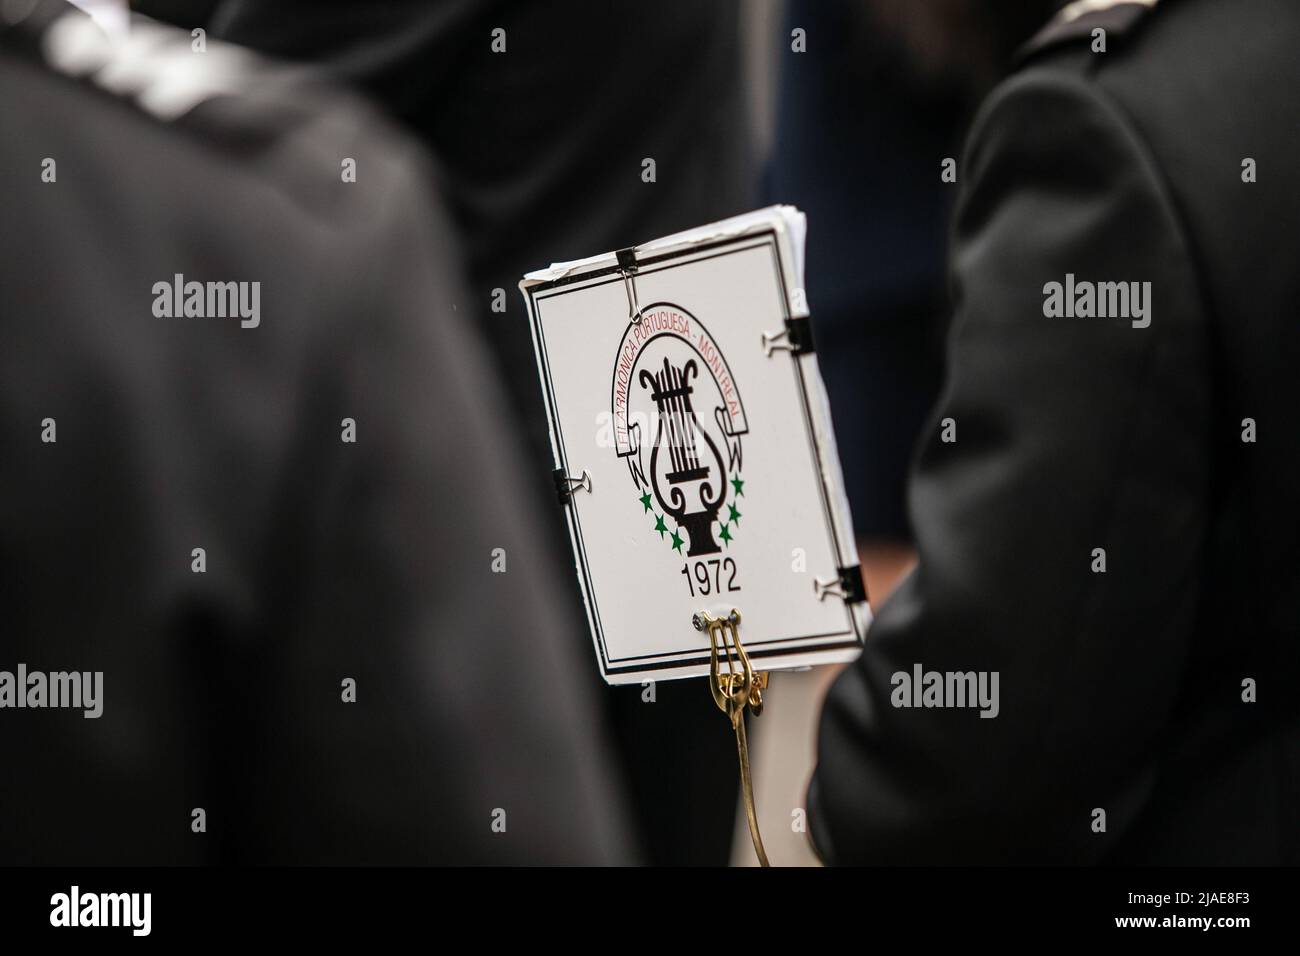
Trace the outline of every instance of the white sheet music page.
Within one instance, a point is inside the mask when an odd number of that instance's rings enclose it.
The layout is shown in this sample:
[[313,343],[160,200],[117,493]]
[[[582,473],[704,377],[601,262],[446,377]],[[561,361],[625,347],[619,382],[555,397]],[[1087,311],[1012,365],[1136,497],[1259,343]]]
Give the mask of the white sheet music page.
[[862,583],[826,396],[819,372],[803,280],[804,215],[792,207],[772,207],[624,250],[531,272],[523,281],[555,456],[557,494],[567,514],[576,567],[602,675],[614,684],[707,675],[710,639],[691,624],[694,614],[741,612],[740,636],[756,669],[781,669],[852,660],[859,654],[870,613]]

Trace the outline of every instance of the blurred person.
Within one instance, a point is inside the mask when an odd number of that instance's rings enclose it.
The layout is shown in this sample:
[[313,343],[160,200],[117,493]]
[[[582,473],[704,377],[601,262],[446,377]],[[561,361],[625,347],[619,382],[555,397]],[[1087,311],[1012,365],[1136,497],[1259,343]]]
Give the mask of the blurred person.
[[549,597],[560,584],[511,470],[519,453],[478,337],[452,305],[466,300],[456,242],[421,149],[353,98],[302,68],[284,68],[212,40],[199,56],[188,34],[142,20],[116,42],[67,4],[45,0],[0,7],[0,168],[5,214],[0,230],[0,428],[7,466],[0,471],[0,573],[5,620],[0,657],[0,864],[383,863],[616,863],[632,858],[621,801],[572,628]]
[[1295,253],[1300,246],[1300,190],[1290,172],[1300,151],[1300,111],[1291,92],[1300,80],[1300,7],[1289,0],[1085,0],[1064,6],[1021,50],[1018,69],[981,106],[961,160],[950,264],[955,306],[946,386],[930,422],[909,486],[920,563],[879,610],[862,655],[831,688],[822,719],[819,762],[809,799],[811,831],[823,858],[836,863],[1294,864],[1300,861],[1300,712],[1297,708],[1300,502],[1293,483],[1300,463],[1297,386],[1285,359],[1300,354]]
[[[566,573],[572,566],[569,541],[550,476],[554,466],[526,310],[515,288],[525,271],[624,247],[750,210],[758,198],[743,80],[738,0],[667,0],[653,5],[627,0],[408,0],[220,0],[207,23],[211,34],[278,57],[315,62],[370,94],[430,147],[439,163],[441,191],[464,238],[470,283],[460,306],[484,330],[512,401],[508,422],[525,436],[529,453],[513,469],[537,508],[545,510],[552,559]],[[659,864],[721,864],[727,861],[737,786],[733,743],[703,685],[692,682],[658,682],[650,698],[641,686],[602,690],[632,795],[647,858]],[[580,608],[577,580],[568,580],[553,594],[578,621]],[[588,653],[590,634],[578,625],[571,643]],[[646,158],[655,162],[655,180],[642,180]],[[148,0],[154,11],[167,16],[168,0]],[[600,683],[593,661],[583,671],[594,687]],[[505,314],[491,309],[499,295]]]
[[[777,136],[764,184],[768,201],[793,203],[809,216],[806,265],[820,368],[831,406],[863,578],[873,605],[883,602],[916,560],[905,505],[905,480],[914,447],[939,391],[949,305],[945,273],[946,229],[956,187],[941,177],[941,160],[960,154],[960,140],[977,104],[996,78],[996,62],[1009,53],[1005,38],[1016,26],[990,17],[985,7],[942,0],[904,6],[897,0],[790,0],[781,37]],[[819,667],[806,672],[772,674],[774,706],[752,732],[761,821],[774,858],[811,865],[817,861],[804,832],[791,832],[790,813],[804,806],[808,780],[814,767],[817,728],[825,693],[840,667]],[[937,59],[931,43],[944,14],[960,19],[961,29],[938,37],[953,44]],[[750,862],[748,839],[733,843],[733,861]],[[796,54],[789,47],[795,30],[802,30],[807,52]],[[742,837],[746,827],[742,808],[737,824]]]

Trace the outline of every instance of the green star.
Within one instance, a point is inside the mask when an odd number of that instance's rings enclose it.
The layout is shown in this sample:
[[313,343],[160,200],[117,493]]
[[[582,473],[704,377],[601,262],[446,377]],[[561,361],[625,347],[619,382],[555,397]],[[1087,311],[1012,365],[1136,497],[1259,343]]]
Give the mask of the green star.
[[737,477],[730,480],[737,496],[743,496],[743,489],[744,481]]
[[656,524],[654,530],[660,534],[661,540],[667,529],[662,515],[656,514]]
[[671,535],[673,550],[680,552],[683,545],[683,540],[676,532],[672,532]]
[[728,506],[730,511],[729,522],[734,522],[738,524],[741,516],[734,504]]
[[651,509],[651,496],[648,491],[638,500],[644,505],[645,512],[649,512]]
[[724,542],[730,542],[732,538],[727,524],[722,524],[719,537]]

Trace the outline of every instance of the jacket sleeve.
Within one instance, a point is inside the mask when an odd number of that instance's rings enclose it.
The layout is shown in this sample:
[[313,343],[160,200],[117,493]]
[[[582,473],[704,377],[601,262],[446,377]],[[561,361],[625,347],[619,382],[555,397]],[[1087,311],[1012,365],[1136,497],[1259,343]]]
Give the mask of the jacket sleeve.
[[[1015,77],[994,93],[976,120],[963,164],[952,251],[954,314],[946,387],[918,449],[908,495],[919,555],[918,567],[880,610],[861,658],[837,679],[825,706],[810,802],[813,839],[826,859],[835,863],[1080,862],[1099,860],[1131,824],[1152,788],[1157,751],[1169,725],[1203,578],[1209,474],[1208,326],[1190,245],[1151,154],[1120,108],[1091,83],[1040,68]],[[1048,316],[1046,284],[1065,283],[1149,282],[1145,319]],[[893,675],[927,671],[997,673],[996,704],[982,708],[894,706],[918,694]],[[1095,809],[1105,810],[1106,832],[1094,831]]]

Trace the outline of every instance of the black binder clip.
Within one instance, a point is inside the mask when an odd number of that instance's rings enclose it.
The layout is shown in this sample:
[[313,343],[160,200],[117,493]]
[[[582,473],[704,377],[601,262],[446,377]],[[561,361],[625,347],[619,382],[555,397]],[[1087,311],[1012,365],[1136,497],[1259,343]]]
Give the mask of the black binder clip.
[[584,469],[581,477],[575,478],[568,475],[564,469],[556,469],[551,473],[560,504],[567,505],[576,491],[580,489],[590,493],[592,484],[590,474]]
[[616,251],[619,271],[623,278],[625,292],[627,296],[629,308],[629,319],[634,324],[639,324],[642,320],[635,282],[635,277],[638,270],[635,254],[635,246]]
[[828,582],[814,578],[814,588],[819,601],[829,596],[841,598],[847,604],[860,603],[869,600],[860,565],[838,568],[838,579]]
[[774,350],[786,350],[796,356],[813,352],[814,348],[810,317],[787,317],[784,329],[775,333],[762,333],[762,342],[766,357],[770,357]]

